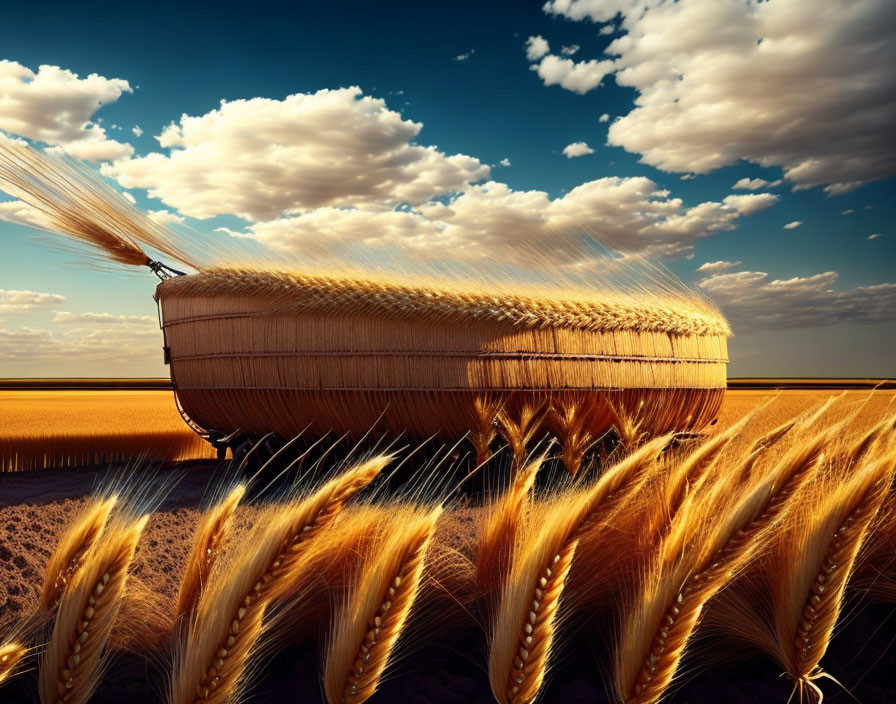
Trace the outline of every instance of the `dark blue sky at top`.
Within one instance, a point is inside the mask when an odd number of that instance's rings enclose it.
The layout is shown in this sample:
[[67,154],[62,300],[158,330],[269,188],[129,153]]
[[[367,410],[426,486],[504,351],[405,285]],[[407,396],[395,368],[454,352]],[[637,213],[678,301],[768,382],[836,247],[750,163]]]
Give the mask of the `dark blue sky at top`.
[[[539,2],[464,2],[442,3],[307,2],[287,3],[78,3],[4,4],[0,26],[0,56],[36,70],[40,64],[54,64],[78,73],[126,79],[136,89],[98,112],[104,126],[122,124],[124,132],[109,132],[110,137],[131,142],[139,154],[160,150],[154,136],[183,113],[199,116],[217,107],[220,101],[255,97],[282,98],[288,94],[355,85],[423,126],[417,141],[449,153],[466,153],[494,166],[491,177],[516,189],[539,189],[555,197],[586,181],[609,176],[647,176],[690,206],[723,199],[741,177],[781,178],[780,169],[743,163],[688,180],[638,163],[638,155],[605,145],[608,125],[597,121],[603,112],[615,117],[631,111],[636,92],[616,85],[611,75],[600,88],[583,95],[543,85],[525,58],[524,44],[528,36],[542,34],[556,50],[565,43],[582,46],[575,60],[598,58],[612,37],[598,36],[598,27],[588,22],[571,22],[545,15]],[[690,282],[700,263],[722,259],[744,262],[741,268],[767,272],[775,279],[836,270],[843,288],[893,281],[896,241],[890,228],[896,214],[894,178],[864,186],[844,196],[827,197],[821,188],[791,193],[787,184],[774,190],[781,200],[768,210],[736,220],[737,228],[697,242],[694,259],[667,262],[671,269]],[[61,263],[71,258],[5,236],[4,250],[23,264],[4,274],[6,288],[27,288],[27,278],[37,268]],[[560,153],[565,144],[586,140],[598,153],[570,160]],[[123,288],[121,308],[136,295],[137,285]],[[73,281],[84,273],[60,271],[60,279]],[[796,219],[804,222],[797,230],[783,230],[783,225]],[[474,50],[468,61],[456,62],[452,57]],[[135,123],[144,129],[142,138],[128,132]],[[880,232],[885,236],[870,242],[865,237]],[[115,310],[115,301],[106,301],[106,310]],[[511,167],[496,166],[506,156]]]
[[[545,189],[553,198],[583,182],[606,176],[648,176],[690,205],[724,198],[741,176],[779,178],[781,171],[744,163],[689,180],[638,163],[638,156],[604,144],[608,125],[597,120],[605,111],[613,117],[630,111],[636,94],[607,78],[603,86],[585,95],[543,85],[527,63],[522,45],[530,34],[541,34],[554,45],[580,44],[577,60],[598,58],[612,37],[599,36],[594,24],[570,22],[543,14],[540,2],[373,3],[369,2],[259,2],[112,4],[87,3],[4,6],[0,35],[3,56],[35,69],[42,63],[56,64],[84,76],[90,73],[127,79],[136,90],[98,112],[104,124],[141,124],[143,137],[130,139],[140,153],[160,149],[153,136],[183,113],[198,116],[217,107],[220,100],[257,97],[281,98],[292,93],[354,85],[386,101],[389,107],[424,125],[418,141],[450,153],[467,153],[493,165],[506,156],[513,165],[493,170],[493,177],[517,189]],[[687,277],[694,264],[713,259],[734,259],[775,276],[807,275],[835,268],[844,287],[876,283],[892,272],[896,238],[886,237],[867,247],[866,234],[886,231],[894,217],[892,178],[831,199],[819,188],[793,193],[781,187],[781,200],[771,209],[739,220],[738,229],[699,242],[695,262],[672,262],[672,268]],[[588,158],[566,159],[560,150],[572,141],[586,141],[599,151]],[[794,219],[805,225],[789,232],[781,227]],[[454,62],[452,57],[474,49],[468,61]],[[844,209],[856,210],[850,217],[839,214]]]

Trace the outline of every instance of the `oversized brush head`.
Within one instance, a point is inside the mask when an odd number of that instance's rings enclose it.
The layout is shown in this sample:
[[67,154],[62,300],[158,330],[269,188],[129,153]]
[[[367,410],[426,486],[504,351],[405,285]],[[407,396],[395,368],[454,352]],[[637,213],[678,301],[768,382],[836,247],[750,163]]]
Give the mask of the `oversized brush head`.
[[[639,408],[639,434],[699,429],[716,418],[726,383],[728,325],[723,316],[699,297],[660,288],[638,291],[597,284],[594,289],[518,281],[442,279],[342,272],[268,271],[248,269],[211,269],[161,282],[158,288],[172,370],[182,408],[198,425],[228,434],[238,429],[250,434],[294,435],[309,425],[314,434],[334,430],[361,435],[373,425],[420,439],[436,434],[448,441],[468,433],[480,463],[489,457],[501,429],[515,442],[514,453],[521,458],[536,436],[515,428],[551,430],[560,440],[564,462],[571,473],[576,473],[592,443],[618,421],[618,408]],[[532,409],[538,409],[541,417],[533,423]]]
[[61,156],[40,151],[24,143],[0,137],[0,189],[18,198],[32,209],[34,225],[51,233],[66,235],[87,245],[104,258],[118,263],[136,266],[149,265],[151,261],[143,246],[150,247],[188,265],[196,266],[196,254],[188,252],[178,237],[140,211],[85,166]]

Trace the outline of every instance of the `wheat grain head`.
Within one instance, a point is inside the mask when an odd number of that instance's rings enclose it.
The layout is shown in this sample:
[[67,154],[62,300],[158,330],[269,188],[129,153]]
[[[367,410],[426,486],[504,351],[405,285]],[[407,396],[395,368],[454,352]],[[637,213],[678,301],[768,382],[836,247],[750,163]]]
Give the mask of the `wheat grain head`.
[[240,553],[233,560],[213,571],[207,587],[203,591],[188,627],[176,643],[176,666],[170,685],[169,701],[173,704],[185,704],[189,702],[225,702],[236,698],[245,686],[246,669],[262,635],[265,613],[272,602],[295,597],[297,587],[305,571],[307,553],[311,543],[333,522],[349,500],[372,482],[389,461],[388,456],[377,456],[359,464],[331,480],[310,495],[273,508],[261,517],[246,541],[254,550]]
[[425,557],[433,536],[441,507],[425,513],[398,512],[389,523],[374,559],[366,564],[343,609],[337,614],[335,627],[327,650],[324,677],[325,694],[329,704],[355,704],[365,701],[375,692],[415,600],[423,573]]
[[105,647],[124,597],[129,567],[148,516],[135,517],[121,516],[112,519],[104,532],[103,539],[96,542],[84,556],[80,567],[63,593],[59,604],[51,639],[43,656],[40,668],[39,690],[42,704],[85,704],[95,691],[101,671]]
[[57,605],[67,585],[72,579],[82,563],[85,554],[101,535],[108,519],[117,502],[116,495],[106,498],[92,498],[66,531],[56,546],[48,561],[41,591],[40,609],[47,610]]
[[197,527],[182,579],[176,604],[175,621],[190,613],[197,603],[200,594],[207,581],[229,529],[234,513],[246,490],[245,484],[238,484],[219,502],[204,512]]

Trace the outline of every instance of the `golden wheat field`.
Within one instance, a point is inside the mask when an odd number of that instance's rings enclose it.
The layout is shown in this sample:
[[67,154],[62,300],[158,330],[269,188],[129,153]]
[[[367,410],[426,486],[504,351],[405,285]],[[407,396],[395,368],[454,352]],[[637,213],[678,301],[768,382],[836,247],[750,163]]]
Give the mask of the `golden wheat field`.
[[[729,391],[716,426],[701,440],[670,446],[669,437],[649,438],[628,433],[629,442],[596,457],[572,479],[555,456],[561,451],[530,432],[525,453],[500,452],[478,472],[492,476],[483,493],[472,497],[432,478],[449,467],[414,458],[417,481],[397,492],[388,487],[388,473],[397,461],[386,454],[345,455],[344,447],[324,452],[316,471],[296,472],[276,495],[259,496],[259,483],[211,462],[193,463],[186,473],[163,469],[152,475],[63,467],[0,475],[0,699],[5,702],[119,702],[196,702],[277,701],[638,702],[786,701],[793,691],[806,702],[846,697],[843,687],[863,701],[895,700],[892,606],[896,597],[896,496],[892,488],[896,457],[896,392]],[[166,395],[137,391],[115,414],[118,428],[143,429]],[[41,405],[58,420],[84,411],[84,401],[109,410],[102,393],[65,398],[40,392],[40,403],[18,405],[28,415]],[[109,414],[95,428],[97,442],[109,434]],[[164,423],[178,420],[168,406]]]
[[186,426],[178,413],[169,391],[139,390],[0,390],[0,472],[21,471],[31,469],[119,462],[142,456],[149,460],[177,460],[214,457],[212,449]]

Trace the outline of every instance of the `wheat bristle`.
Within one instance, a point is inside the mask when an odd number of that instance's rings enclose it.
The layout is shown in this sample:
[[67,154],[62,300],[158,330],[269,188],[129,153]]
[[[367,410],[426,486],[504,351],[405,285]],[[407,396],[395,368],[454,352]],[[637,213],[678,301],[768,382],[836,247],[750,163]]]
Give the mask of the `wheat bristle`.
[[187,615],[193,610],[204,587],[207,583],[210,574],[229,529],[234,513],[246,490],[245,484],[238,484],[224,498],[203,514],[194,536],[190,553],[187,560],[178,595],[175,616],[176,620]]
[[337,625],[327,651],[324,680],[326,697],[329,704],[358,704],[367,700],[376,690],[417,596],[427,553],[442,508],[438,508],[424,515],[401,517],[403,523],[386,526],[393,533],[385,537],[376,558],[365,567],[345,607],[337,615]]
[[114,520],[106,529],[102,540],[96,542],[84,557],[81,566],[63,593],[59,604],[51,639],[42,659],[40,668],[39,689],[42,704],[86,704],[96,689],[101,671],[105,647],[124,597],[129,567],[148,516],[133,519],[125,518]]
[[189,625],[179,642],[179,661],[171,681],[170,704],[186,704],[190,702],[226,702],[243,687],[247,665],[262,635],[264,616],[270,603],[295,595],[308,545],[327,528],[351,499],[373,481],[390,460],[388,456],[376,456],[336,477],[306,498],[296,499],[274,509],[260,521],[247,540],[254,550],[241,553],[225,569],[217,570],[202,593]]
[[16,642],[0,643],[0,684],[9,679],[19,664],[27,654],[28,648],[21,644]]
[[66,587],[70,582],[81,565],[85,554],[101,535],[108,519],[117,502],[117,497],[113,496],[105,499],[92,499],[63,535],[50,557],[45,571],[45,575],[41,591],[40,608],[44,610],[50,609],[57,605]]

